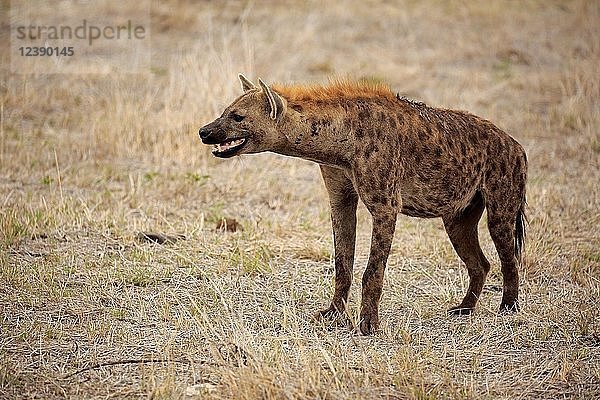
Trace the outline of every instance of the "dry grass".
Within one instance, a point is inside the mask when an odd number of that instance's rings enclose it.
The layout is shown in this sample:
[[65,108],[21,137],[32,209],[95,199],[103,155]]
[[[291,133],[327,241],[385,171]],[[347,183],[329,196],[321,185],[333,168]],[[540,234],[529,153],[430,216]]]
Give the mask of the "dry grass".
[[[600,100],[600,5],[596,2],[373,2],[314,2],[153,2],[153,68],[147,75],[54,75],[24,76],[9,74],[7,54],[3,49],[0,88],[0,398],[359,398],[532,398],[596,398],[600,396],[600,218],[599,206]],[[497,122],[526,146],[530,161],[529,206],[530,228],[522,274],[522,312],[515,316],[498,315],[501,279],[491,241],[482,227],[483,247],[494,263],[477,314],[466,318],[447,318],[445,309],[459,302],[468,281],[439,221],[400,218],[385,282],[380,331],[373,337],[357,337],[344,327],[313,322],[311,314],[326,305],[332,291],[333,265],[327,199],[314,164],[267,154],[222,162],[212,158],[197,139],[196,129],[210,120],[238,93],[237,71],[275,81],[322,81],[332,74],[386,82],[400,92],[442,106],[466,109]],[[370,221],[364,208],[360,210],[359,244],[355,281],[359,282],[368,249]],[[137,241],[139,231],[153,231],[186,238],[165,246]],[[237,219],[245,229],[231,234],[213,229],[224,216]],[[359,298],[355,284],[349,305],[355,319]]]

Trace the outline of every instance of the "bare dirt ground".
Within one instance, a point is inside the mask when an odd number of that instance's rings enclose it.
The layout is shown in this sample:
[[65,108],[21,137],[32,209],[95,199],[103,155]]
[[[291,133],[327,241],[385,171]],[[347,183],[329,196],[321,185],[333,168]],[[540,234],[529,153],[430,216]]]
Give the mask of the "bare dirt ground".
[[[19,75],[10,73],[6,50],[0,56],[0,398],[196,398],[405,399],[600,398],[600,138],[600,4],[596,1],[392,2],[376,0],[347,2],[152,2],[152,69],[142,75]],[[197,128],[211,120],[239,93],[237,72],[275,82],[326,81],[330,75],[387,82],[397,92],[437,106],[465,109],[495,122],[522,143],[529,154],[529,234],[522,268],[521,313],[500,316],[501,279],[498,261],[484,223],[480,227],[484,251],[494,263],[476,313],[469,317],[447,317],[445,310],[461,301],[468,279],[466,271],[452,249],[440,221],[400,217],[387,271],[381,309],[381,329],[373,337],[357,337],[346,327],[315,322],[311,315],[328,303],[332,292],[333,266],[328,204],[317,167],[309,162],[265,154],[224,161],[215,160],[197,138]],[[359,284],[369,246],[370,218],[364,207],[360,209],[355,282]],[[139,239],[139,232],[157,232],[177,239],[161,245]],[[222,217],[235,218],[243,227],[232,233],[214,230]],[[360,290],[354,284],[349,311],[357,317]],[[6,20],[1,31],[2,42],[9,38]]]

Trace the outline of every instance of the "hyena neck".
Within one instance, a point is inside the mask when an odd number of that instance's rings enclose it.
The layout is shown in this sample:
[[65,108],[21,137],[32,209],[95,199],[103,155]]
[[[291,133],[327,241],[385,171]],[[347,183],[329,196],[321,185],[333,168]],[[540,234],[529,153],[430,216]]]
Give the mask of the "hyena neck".
[[324,114],[318,115],[305,115],[289,110],[280,124],[280,132],[287,140],[274,152],[285,155],[302,158],[322,164],[344,168],[349,166],[353,156],[353,140],[351,140],[351,131],[345,128],[343,119],[336,119]]

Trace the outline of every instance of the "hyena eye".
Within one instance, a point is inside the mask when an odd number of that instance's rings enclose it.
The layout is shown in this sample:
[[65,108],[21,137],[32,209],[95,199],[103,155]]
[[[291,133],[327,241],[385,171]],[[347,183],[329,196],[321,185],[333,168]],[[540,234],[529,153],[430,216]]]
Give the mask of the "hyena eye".
[[232,119],[236,122],[242,122],[240,121],[244,120],[245,116],[240,115],[236,113],[232,113],[231,116]]

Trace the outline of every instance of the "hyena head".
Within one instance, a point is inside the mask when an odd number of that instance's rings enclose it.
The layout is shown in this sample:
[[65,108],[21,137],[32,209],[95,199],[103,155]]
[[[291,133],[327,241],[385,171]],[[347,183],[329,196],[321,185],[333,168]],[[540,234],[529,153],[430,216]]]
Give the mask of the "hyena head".
[[283,118],[286,107],[286,101],[276,93],[259,78],[259,87],[257,87],[240,73],[239,77],[244,93],[225,109],[221,116],[212,122],[199,129],[199,136],[204,144],[214,145],[213,153],[216,157],[225,158],[246,153],[256,153],[266,151],[274,151],[281,147],[285,140],[285,136],[278,131],[278,124]]

